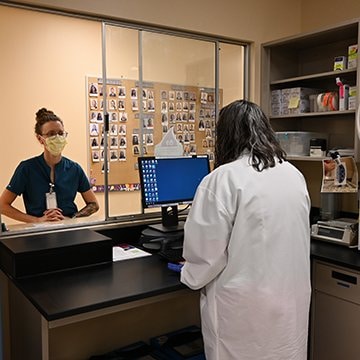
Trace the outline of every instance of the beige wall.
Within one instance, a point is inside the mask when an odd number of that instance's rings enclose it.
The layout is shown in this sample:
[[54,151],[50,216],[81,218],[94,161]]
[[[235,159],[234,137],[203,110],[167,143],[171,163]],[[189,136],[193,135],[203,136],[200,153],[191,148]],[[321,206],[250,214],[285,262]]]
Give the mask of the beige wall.
[[360,2],[356,0],[342,0],[341,2],[337,1],[315,0],[301,0],[301,29],[305,32],[315,30],[322,27],[327,27],[345,21],[355,19],[360,17]]
[[163,0],[135,0],[131,1],[123,0],[108,0],[98,1],[76,0],[24,0],[20,3],[32,4],[92,14],[99,14],[120,19],[164,26],[168,27],[218,35],[253,42],[252,53],[251,82],[251,96],[253,100],[259,101],[260,75],[260,61],[259,51],[261,43],[277,38],[291,35],[300,32],[301,26],[300,22],[301,0],[273,0],[239,1],[227,0],[223,1],[211,0],[206,2],[185,0],[179,3]]

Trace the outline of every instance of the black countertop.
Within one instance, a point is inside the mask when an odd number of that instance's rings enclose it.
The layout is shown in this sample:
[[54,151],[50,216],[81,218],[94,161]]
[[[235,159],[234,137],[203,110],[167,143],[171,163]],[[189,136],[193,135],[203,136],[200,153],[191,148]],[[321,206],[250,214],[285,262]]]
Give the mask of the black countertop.
[[333,263],[338,265],[354,269],[360,271],[360,251],[356,248],[350,248],[346,246],[328,242],[320,240],[313,239],[311,245],[311,258]]
[[168,270],[166,262],[156,255],[138,258],[72,270],[12,280],[44,317],[49,321],[125,303],[182,289],[186,287],[180,283],[178,273]]
[[[71,270],[12,280],[45,318],[49,321],[130,302],[187,288],[179,281],[179,274],[167,269],[166,262],[157,255],[150,256]],[[360,251],[343,246],[319,240],[312,240],[311,247],[311,259],[316,259],[360,271]]]

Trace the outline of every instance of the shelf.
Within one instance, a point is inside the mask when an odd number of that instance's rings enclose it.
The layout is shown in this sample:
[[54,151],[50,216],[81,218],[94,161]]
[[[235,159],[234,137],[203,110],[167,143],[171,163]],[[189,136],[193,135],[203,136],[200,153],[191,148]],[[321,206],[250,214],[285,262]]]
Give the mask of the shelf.
[[356,69],[345,69],[347,70],[337,71],[332,71],[308,75],[289,78],[280,80],[272,81],[271,80],[270,85],[277,85],[284,84],[284,85],[288,83],[305,81],[310,80],[320,80],[335,77],[352,74],[356,77]]
[[309,161],[318,162],[323,160],[330,159],[329,157],[320,157],[302,156],[293,156],[289,155],[285,158],[289,161]]
[[272,116],[269,117],[270,120],[279,119],[293,118],[312,117],[325,117],[339,115],[353,115],[355,114],[355,110],[347,110],[343,111],[334,111],[306,113],[294,114],[290,115]]
[[[277,40],[262,44],[261,53],[261,105],[270,120],[273,129],[277,132],[297,131],[315,133],[326,133],[328,136],[327,149],[345,148],[353,148],[356,161],[360,161],[360,144],[357,136],[357,113],[360,100],[359,90],[360,74],[360,56],[356,68],[333,71],[334,59],[341,55],[347,55],[349,46],[359,43],[359,21],[353,21],[335,27],[309,33],[305,33]],[[357,87],[356,109],[340,111],[326,111],[294,113],[285,115],[273,115],[288,112],[282,110],[286,109],[290,103],[290,97],[288,89],[295,88],[312,88],[315,95],[326,92],[337,92],[339,88],[336,83],[337,76],[341,78],[342,82],[352,87]],[[298,107],[308,111],[316,109],[317,97],[315,103],[313,97],[306,96],[307,91],[304,91],[300,100],[308,100],[297,103]],[[303,161],[318,162],[324,159],[307,156],[289,156],[288,159],[292,161]]]

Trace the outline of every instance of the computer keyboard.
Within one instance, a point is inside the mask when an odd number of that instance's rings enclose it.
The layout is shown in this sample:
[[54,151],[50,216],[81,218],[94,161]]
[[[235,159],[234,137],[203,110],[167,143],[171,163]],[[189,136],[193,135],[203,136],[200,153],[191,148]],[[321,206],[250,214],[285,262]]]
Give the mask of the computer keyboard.
[[172,248],[162,249],[158,254],[169,262],[177,262],[184,261],[184,259],[182,256],[183,247],[180,248]]

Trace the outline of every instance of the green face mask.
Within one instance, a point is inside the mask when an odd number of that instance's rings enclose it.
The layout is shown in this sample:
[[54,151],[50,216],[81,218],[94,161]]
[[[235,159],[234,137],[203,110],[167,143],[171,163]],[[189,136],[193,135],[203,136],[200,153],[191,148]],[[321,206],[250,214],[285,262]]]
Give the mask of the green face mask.
[[65,137],[64,136],[56,135],[54,136],[52,136],[45,139],[45,142],[47,150],[54,156],[56,156],[60,155],[64,148],[67,143],[67,141]]

